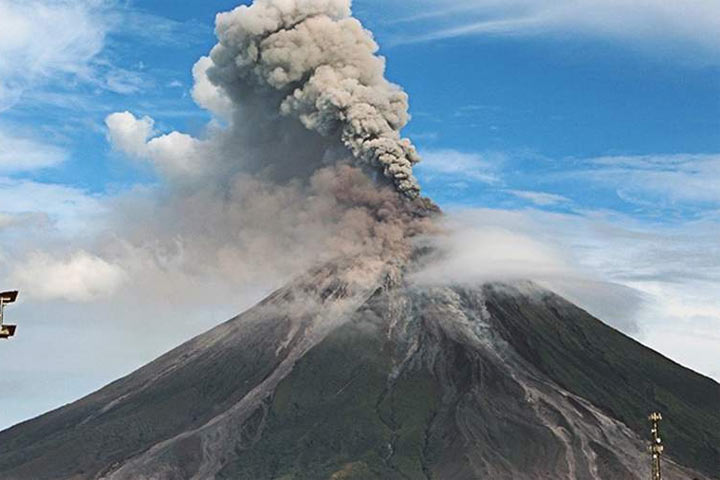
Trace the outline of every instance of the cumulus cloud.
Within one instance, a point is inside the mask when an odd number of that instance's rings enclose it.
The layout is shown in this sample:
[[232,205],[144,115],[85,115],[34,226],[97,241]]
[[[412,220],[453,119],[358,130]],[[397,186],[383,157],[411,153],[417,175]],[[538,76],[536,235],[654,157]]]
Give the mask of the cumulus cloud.
[[155,136],[154,120],[147,116],[138,119],[131,113],[126,111],[110,114],[105,121],[108,131],[109,140],[114,147],[128,155],[149,160],[160,170],[169,175],[190,174],[198,170],[199,141],[191,136],[177,132]]
[[212,60],[208,56],[203,56],[197,61],[193,67],[192,72],[194,84],[192,88],[191,93],[193,99],[197,105],[211,112],[215,115],[226,120],[231,120],[233,108],[232,102],[225,92],[218,86],[212,83],[207,75],[207,71],[213,64]]
[[147,141],[153,132],[154,126],[154,122],[150,117],[146,116],[139,119],[135,117],[132,113],[126,111],[111,114],[106,118],[105,122],[108,129],[109,139],[111,143],[114,147],[131,156],[144,157],[147,153]]
[[14,267],[10,276],[12,283],[25,292],[31,298],[42,300],[53,300],[60,299],[78,302],[84,302],[98,299],[111,294],[118,289],[126,279],[125,273],[121,267],[110,263],[87,252],[80,251],[59,259],[42,252],[31,253],[23,262]]

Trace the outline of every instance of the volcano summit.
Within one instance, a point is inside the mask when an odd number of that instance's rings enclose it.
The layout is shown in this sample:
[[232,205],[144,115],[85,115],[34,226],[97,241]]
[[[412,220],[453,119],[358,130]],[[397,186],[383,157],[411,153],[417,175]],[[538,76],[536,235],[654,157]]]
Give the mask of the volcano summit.
[[441,211],[421,193],[412,168],[421,160],[411,142],[400,134],[409,119],[407,94],[385,78],[385,63],[371,34],[350,13],[350,0],[258,0],[217,16],[217,45],[195,65],[193,98],[221,118],[201,139],[177,132],[153,137],[153,120],[123,111],[107,116],[108,135],[116,148],[150,161],[167,179],[167,189],[137,209],[154,212],[151,217],[127,214],[134,228],[114,245],[116,258],[127,252],[154,252],[163,271],[167,252],[177,252],[182,271],[221,271],[229,276],[291,270],[294,279],[245,313],[191,340],[135,372],[78,401],[0,433],[0,477],[4,480],[290,480],[393,479],[639,480],[649,477],[646,416],[660,410],[669,455],[664,464],[665,479],[720,479],[720,385],[665,358],[620,333],[558,295],[530,281],[514,279],[471,283],[418,283],[416,274],[443,257],[426,239],[442,236]]
[[720,385],[670,361],[617,332],[560,297],[529,282],[461,287],[415,287],[406,284],[393,268],[365,269],[361,278],[356,261],[331,263],[296,280],[242,315],[194,339],[134,373],[81,400],[0,434],[0,476],[5,479],[126,479],[131,480],[228,479],[640,479],[649,477],[645,435],[646,412],[660,408],[666,417],[665,434],[671,458],[665,466],[665,479],[716,478],[720,461]]

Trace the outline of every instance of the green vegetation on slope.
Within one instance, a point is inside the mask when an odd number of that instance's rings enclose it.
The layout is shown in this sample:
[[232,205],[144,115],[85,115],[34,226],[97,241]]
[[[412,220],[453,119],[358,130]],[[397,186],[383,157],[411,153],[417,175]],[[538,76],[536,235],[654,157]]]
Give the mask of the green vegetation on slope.
[[692,466],[714,478],[720,478],[720,384],[677,364],[599,321],[587,313],[556,295],[547,293],[540,300],[524,295],[513,295],[504,288],[486,286],[484,290],[489,300],[487,305],[496,327],[502,331],[505,338],[531,363],[567,390],[590,401],[627,425],[643,438],[648,436],[647,416],[653,411],[660,411],[665,418],[661,425],[668,453],[682,464]]
[[300,360],[292,372],[279,386],[267,410],[262,437],[250,449],[238,451],[239,458],[221,473],[220,479],[334,479],[389,480],[407,478],[424,478],[422,461],[425,427],[431,419],[436,397],[432,380],[422,375],[399,379],[389,391],[387,382],[392,366],[391,357],[382,333],[367,335],[368,322],[361,325],[349,324],[337,330]]

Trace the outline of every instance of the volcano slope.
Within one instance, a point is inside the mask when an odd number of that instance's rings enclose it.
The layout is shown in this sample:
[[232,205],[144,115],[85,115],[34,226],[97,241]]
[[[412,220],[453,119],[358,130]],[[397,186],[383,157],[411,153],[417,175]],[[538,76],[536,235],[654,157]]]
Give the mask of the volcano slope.
[[280,290],[249,311],[184,344],[132,374],[79,401],[0,433],[0,478],[7,479],[365,479],[640,479],[650,477],[644,437],[647,413],[657,409],[665,415],[664,433],[671,458],[665,464],[665,479],[720,478],[720,385],[672,362],[619,333],[558,296],[531,283],[494,284],[472,287],[422,287],[406,285],[389,270],[368,266],[358,278],[356,265],[332,264],[316,270]]

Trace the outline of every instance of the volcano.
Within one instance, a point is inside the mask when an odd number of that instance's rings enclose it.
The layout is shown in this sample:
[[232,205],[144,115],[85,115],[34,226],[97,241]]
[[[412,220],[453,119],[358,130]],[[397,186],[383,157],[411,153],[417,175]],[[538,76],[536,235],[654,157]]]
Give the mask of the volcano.
[[649,479],[649,456],[646,445],[647,415],[657,409],[665,416],[662,426],[668,452],[663,471],[665,479],[720,478],[720,385],[669,360],[616,331],[559,296],[531,282],[494,283],[471,286],[419,286],[408,282],[394,269],[348,261],[331,263],[296,279],[247,312],[182,345],[135,372],[78,401],[0,433],[0,479],[131,479],[135,480],[216,479]]

